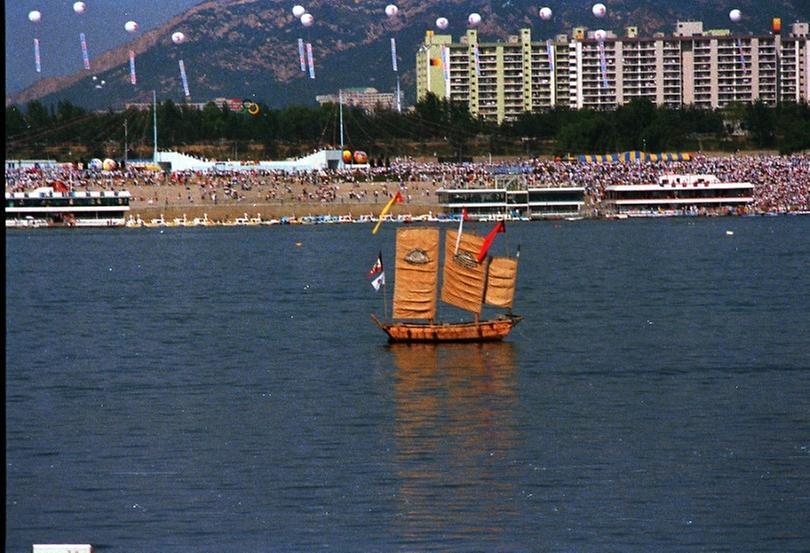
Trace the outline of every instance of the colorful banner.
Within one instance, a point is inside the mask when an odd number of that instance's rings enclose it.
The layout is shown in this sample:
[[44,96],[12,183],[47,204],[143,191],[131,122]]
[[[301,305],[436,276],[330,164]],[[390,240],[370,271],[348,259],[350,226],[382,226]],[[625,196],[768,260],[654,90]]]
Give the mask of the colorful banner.
[[80,32],[80,40],[82,53],[83,65],[85,70],[89,70],[90,68],[89,58],[88,51],[85,34]]
[[307,42],[306,45],[306,49],[307,57],[309,68],[309,75],[310,79],[315,79],[314,57],[311,43]]
[[450,61],[450,49],[446,46],[442,46],[442,59],[443,73],[445,85],[445,96],[448,100],[451,94],[451,84]]
[[605,49],[604,42],[600,40],[598,43],[598,48],[600,59],[600,66],[601,70],[603,87],[606,89],[608,88],[608,84]]
[[593,154],[581,155],[577,157],[578,161],[584,163],[606,163],[619,162],[626,163],[631,162],[654,161],[689,161],[691,158],[691,154],[687,152],[672,152],[650,153],[639,151],[628,151],[628,152],[605,154]]
[[553,42],[549,39],[546,43],[547,49],[547,53],[549,66],[552,73],[555,71],[554,52]]
[[307,70],[305,55],[305,50],[304,43],[303,39],[299,38],[298,41],[299,58],[300,62],[300,67],[302,72],[306,72]]
[[478,45],[477,43],[473,45],[474,64],[475,66],[476,76],[480,77],[481,73],[480,66],[480,54]]
[[394,72],[398,72],[397,61],[396,49],[396,45],[395,38],[391,37],[393,38],[390,39],[391,47],[392,67]]
[[34,52],[36,72],[41,74],[41,66],[40,47],[40,43],[38,38],[34,38]]
[[129,54],[130,76],[130,81],[133,86],[137,84],[136,72],[135,67],[135,54],[133,50],[129,50]]
[[743,71],[747,71],[746,64],[746,60],[745,56],[741,39],[737,39],[737,44],[739,52],[741,66]]
[[182,83],[185,96],[188,99],[190,99],[190,95],[186,73],[184,64],[183,60],[179,60],[179,65]]

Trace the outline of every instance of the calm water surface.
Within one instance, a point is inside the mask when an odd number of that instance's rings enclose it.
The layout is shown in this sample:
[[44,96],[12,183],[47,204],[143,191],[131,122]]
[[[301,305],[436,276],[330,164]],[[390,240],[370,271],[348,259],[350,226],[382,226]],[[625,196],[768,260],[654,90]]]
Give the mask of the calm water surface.
[[29,551],[33,543],[92,543],[99,552],[465,551],[634,552],[664,551],[799,552],[810,547],[810,217],[512,224],[493,248],[522,246],[516,311],[526,317],[504,344],[390,347],[368,316],[383,311],[382,297],[365,278],[380,249],[390,271],[395,225],[374,236],[366,225],[258,228],[10,231],[6,235],[6,551]]

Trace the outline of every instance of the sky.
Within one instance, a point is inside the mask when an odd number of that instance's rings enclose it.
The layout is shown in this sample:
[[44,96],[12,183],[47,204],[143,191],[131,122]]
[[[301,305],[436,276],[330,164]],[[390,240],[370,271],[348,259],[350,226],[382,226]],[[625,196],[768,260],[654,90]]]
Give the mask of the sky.
[[[75,14],[72,7],[74,0],[5,0],[5,61],[6,95],[17,92],[35,82],[38,78],[69,75],[82,69],[82,57],[79,34],[85,32],[92,70],[92,59],[103,52],[127,42],[133,38],[124,28],[124,22],[134,19],[140,26],[139,35],[156,27],[203,0],[84,0],[88,10],[82,15]],[[42,74],[36,74],[34,56],[34,38],[40,39]],[[40,10],[43,19],[36,25],[28,20],[28,13],[32,10]]]

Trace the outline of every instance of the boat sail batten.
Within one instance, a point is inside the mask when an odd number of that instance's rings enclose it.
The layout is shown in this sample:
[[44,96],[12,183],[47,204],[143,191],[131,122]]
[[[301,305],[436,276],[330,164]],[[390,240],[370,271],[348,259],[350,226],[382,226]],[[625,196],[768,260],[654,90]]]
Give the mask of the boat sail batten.
[[487,262],[478,263],[475,258],[483,243],[483,238],[470,233],[462,234],[457,254],[456,249],[457,231],[447,231],[445,245],[445,260],[442,281],[441,299],[445,303],[478,315],[481,313],[485,287]]
[[493,257],[488,268],[487,275],[487,283],[484,302],[489,306],[511,309],[513,302],[516,284],[517,270],[518,263],[516,259],[505,257]]
[[397,230],[393,319],[434,319],[436,315],[436,294],[438,279],[439,253],[439,230],[434,228],[409,228]]

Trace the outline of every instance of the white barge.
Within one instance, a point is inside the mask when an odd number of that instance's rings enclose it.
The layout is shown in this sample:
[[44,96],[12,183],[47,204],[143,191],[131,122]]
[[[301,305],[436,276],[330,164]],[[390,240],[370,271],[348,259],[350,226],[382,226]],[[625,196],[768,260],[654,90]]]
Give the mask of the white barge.
[[662,175],[656,184],[630,185],[610,185],[606,187],[603,204],[608,215],[629,217],[639,217],[726,214],[746,209],[754,202],[753,191],[754,185],[747,182],[721,182],[715,175],[684,174],[686,175]]
[[61,227],[123,227],[126,223],[126,218],[130,208],[131,194],[127,191],[56,191],[51,187],[41,187],[29,192],[21,192],[5,193],[5,224],[7,228]]

